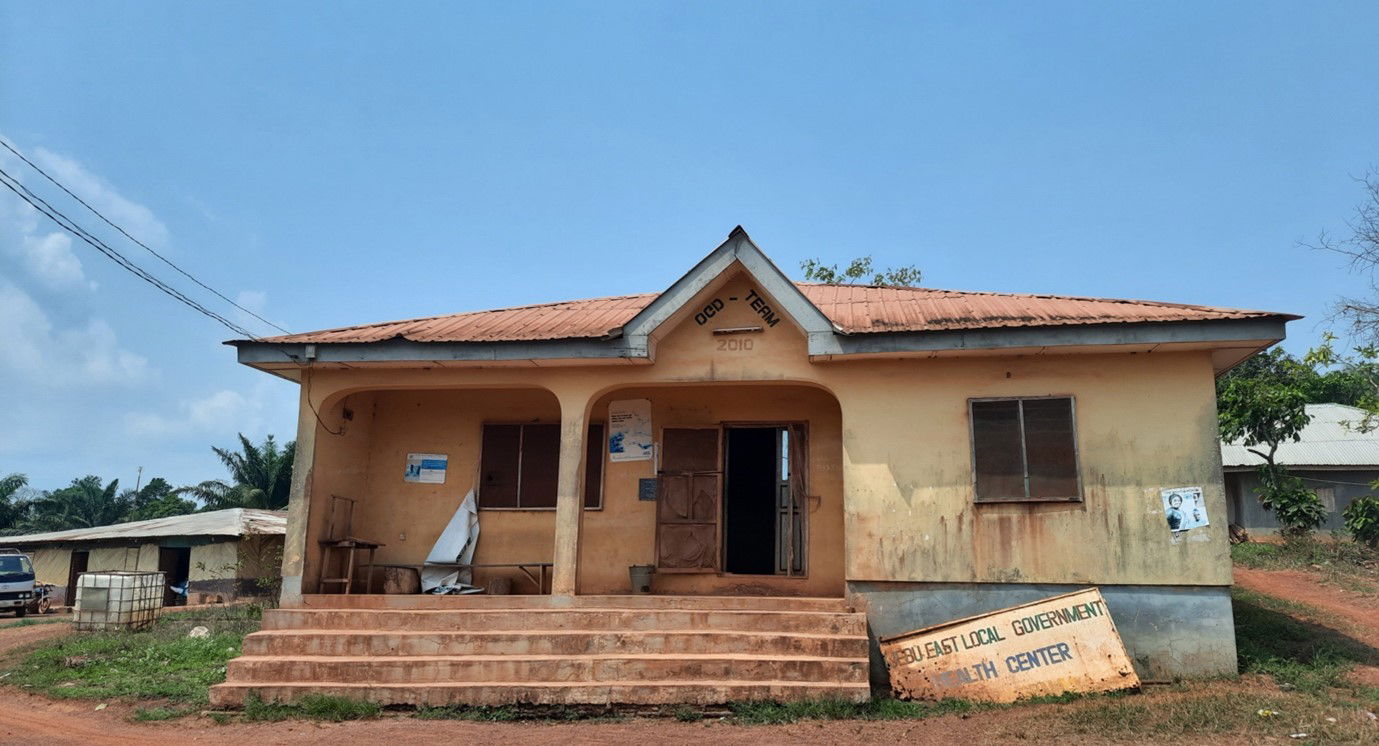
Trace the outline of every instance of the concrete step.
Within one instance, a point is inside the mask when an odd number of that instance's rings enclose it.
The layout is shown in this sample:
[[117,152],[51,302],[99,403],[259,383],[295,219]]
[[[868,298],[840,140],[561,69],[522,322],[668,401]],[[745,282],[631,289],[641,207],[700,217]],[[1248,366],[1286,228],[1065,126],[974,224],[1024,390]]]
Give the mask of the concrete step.
[[681,680],[670,682],[604,682],[596,684],[571,684],[562,682],[494,681],[457,684],[377,684],[370,682],[303,682],[289,681],[246,683],[229,682],[211,687],[210,698],[212,707],[240,707],[250,692],[266,701],[289,702],[309,694],[320,694],[387,704],[422,706],[464,705],[487,706],[520,704],[580,705],[627,704],[651,705],[672,704],[712,705],[735,701],[767,700],[786,701],[834,699],[856,702],[866,701],[871,694],[867,683],[764,681],[745,682]]
[[862,635],[703,630],[602,631],[557,629],[496,632],[472,631],[384,631],[303,629],[259,631],[246,636],[242,649],[245,656],[423,656],[516,654],[521,655],[554,655],[663,653],[672,654],[700,653],[786,655],[866,659],[869,639]]
[[398,684],[450,684],[490,681],[584,683],[623,682],[627,683],[708,680],[742,683],[759,681],[865,683],[869,675],[866,659],[716,654],[673,654],[550,656],[502,655],[429,656],[309,656],[275,657],[244,656],[228,662],[227,680],[239,683],[345,681],[365,681],[378,685]]
[[407,595],[353,594],[309,594],[303,596],[298,608],[409,609],[457,609],[606,608],[643,609],[816,611],[841,612],[852,610],[843,598],[826,597],[681,596],[644,594],[630,595],[585,595],[569,597],[542,595],[490,595],[442,596],[422,594]]
[[293,608],[265,611],[262,628],[270,630],[303,629],[410,631],[520,631],[534,630],[645,631],[671,629],[691,629],[791,632],[856,635],[866,634],[865,614],[844,612],[757,610],[729,610],[590,608],[557,609],[547,608],[519,609],[321,609]]

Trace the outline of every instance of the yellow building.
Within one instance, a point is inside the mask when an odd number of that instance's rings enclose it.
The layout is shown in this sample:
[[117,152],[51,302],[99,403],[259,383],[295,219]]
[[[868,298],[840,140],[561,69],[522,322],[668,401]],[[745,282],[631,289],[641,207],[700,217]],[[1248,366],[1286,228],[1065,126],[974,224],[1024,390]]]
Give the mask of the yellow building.
[[[740,228],[665,292],[468,313],[237,342],[239,362],[301,383],[298,448],[285,551],[283,606],[328,605],[341,569],[323,567],[322,540],[348,534],[378,544],[376,564],[421,565],[466,494],[475,492],[479,528],[474,586],[506,574],[515,593],[549,593],[552,605],[632,593],[630,567],[653,565],[652,593],[666,597],[835,597],[865,616],[872,639],[1093,585],[1100,587],[1142,678],[1235,672],[1231,578],[1214,394],[1215,376],[1283,338],[1288,315],[1155,302],[792,283]],[[1199,513],[1171,531],[1166,504],[1173,489]],[[514,565],[550,563],[550,585],[539,588]],[[871,677],[884,680],[884,665],[873,653]],[[339,499],[348,498],[354,509],[345,528]]]

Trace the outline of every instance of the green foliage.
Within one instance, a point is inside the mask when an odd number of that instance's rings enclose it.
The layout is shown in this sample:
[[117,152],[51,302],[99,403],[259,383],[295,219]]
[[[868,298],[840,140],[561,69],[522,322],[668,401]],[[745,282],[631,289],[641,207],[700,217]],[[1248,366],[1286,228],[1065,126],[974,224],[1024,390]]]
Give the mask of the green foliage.
[[33,501],[24,529],[31,531],[50,531],[101,526],[122,522],[129,509],[129,499],[118,492],[118,479],[102,484],[102,479],[94,474],[76,479],[67,487],[45,493]]
[[1324,505],[1314,492],[1307,489],[1301,479],[1290,474],[1283,467],[1264,463],[1257,470],[1261,485],[1256,491],[1262,507],[1273,512],[1280,526],[1280,533],[1286,536],[1303,536],[1314,530],[1326,520],[1327,512]]
[[1304,381],[1315,370],[1277,348],[1251,358],[1220,379],[1217,385],[1218,415],[1221,438],[1226,441],[1242,443],[1270,464],[1279,445],[1285,442],[1295,442],[1310,419],[1305,410],[1308,399]]
[[231,508],[281,509],[288,505],[295,443],[289,442],[281,448],[270,434],[261,445],[256,445],[240,433],[240,448],[238,452],[213,446],[213,451],[230,472],[230,481],[210,480],[175,490],[178,495],[186,494],[202,500],[208,510]]
[[155,477],[136,491],[127,491],[122,497],[128,502],[129,508],[124,521],[136,521],[188,514],[196,512],[198,506],[195,502],[178,496],[172,486],[165,480],[160,477]]
[[13,473],[0,478],[0,530],[8,529],[15,526],[21,522],[29,509],[29,503],[20,498],[20,490],[27,486],[28,479],[25,474]]
[[1346,529],[1358,541],[1372,548],[1379,549],[1379,500],[1372,496],[1368,496],[1356,499],[1347,507],[1343,514]]
[[830,284],[865,283],[881,286],[917,286],[922,280],[922,271],[916,266],[910,265],[878,270],[873,270],[873,260],[871,256],[853,259],[846,269],[839,271],[838,265],[825,265],[818,259],[807,259],[800,264],[805,280]]

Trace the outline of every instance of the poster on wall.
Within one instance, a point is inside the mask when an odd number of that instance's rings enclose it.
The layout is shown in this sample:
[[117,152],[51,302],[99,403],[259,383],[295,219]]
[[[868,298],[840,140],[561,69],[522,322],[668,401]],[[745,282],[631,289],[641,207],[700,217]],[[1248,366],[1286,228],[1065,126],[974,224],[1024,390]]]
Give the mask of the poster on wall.
[[448,454],[408,453],[404,481],[416,483],[441,484],[445,482],[448,459]]
[[609,403],[609,461],[617,462],[652,460],[654,449],[652,438],[651,404],[648,399],[615,401]]
[[1165,516],[1170,530],[1176,533],[1190,529],[1208,526],[1209,522],[1201,487],[1181,487],[1161,490]]

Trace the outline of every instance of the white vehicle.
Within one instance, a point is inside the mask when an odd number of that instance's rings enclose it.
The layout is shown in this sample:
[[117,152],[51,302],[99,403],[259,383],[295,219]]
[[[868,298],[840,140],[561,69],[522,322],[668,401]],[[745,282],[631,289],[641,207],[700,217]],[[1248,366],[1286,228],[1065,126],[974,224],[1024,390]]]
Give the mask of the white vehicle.
[[30,558],[16,549],[0,549],[0,612],[13,610],[18,618],[25,616],[34,594],[35,575]]

